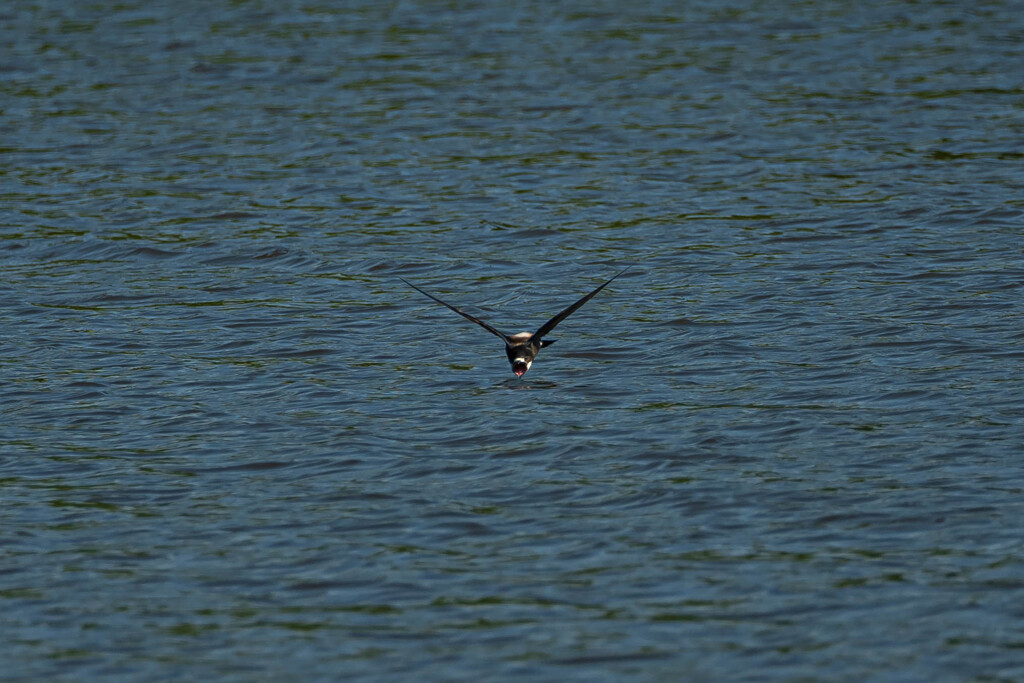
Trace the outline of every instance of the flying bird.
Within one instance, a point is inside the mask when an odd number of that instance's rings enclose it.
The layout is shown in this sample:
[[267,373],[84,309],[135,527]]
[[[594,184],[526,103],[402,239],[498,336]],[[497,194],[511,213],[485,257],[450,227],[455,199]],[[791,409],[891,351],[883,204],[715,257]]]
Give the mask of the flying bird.
[[402,278],[403,282],[438,303],[446,307],[497,336],[505,342],[506,354],[514,374],[521,378],[530,368],[534,360],[541,349],[553,344],[556,340],[548,340],[543,338],[566,318],[577,310],[628,269],[628,267],[615,275],[595,289],[572,304],[550,319],[535,332],[522,332],[511,335],[507,335],[485,322],[432,295]]

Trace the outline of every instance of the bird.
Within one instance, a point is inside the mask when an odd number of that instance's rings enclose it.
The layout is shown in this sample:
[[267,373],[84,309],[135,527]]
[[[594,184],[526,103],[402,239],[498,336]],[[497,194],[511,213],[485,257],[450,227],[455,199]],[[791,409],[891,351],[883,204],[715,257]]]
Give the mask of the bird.
[[536,332],[522,332],[508,336],[496,328],[427,292],[403,278],[399,278],[406,284],[429,298],[453,311],[502,339],[505,343],[505,351],[513,373],[520,379],[529,370],[540,350],[552,344],[557,340],[544,339],[558,324],[585,304],[609,284],[629,269],[627,267],[544,323]]

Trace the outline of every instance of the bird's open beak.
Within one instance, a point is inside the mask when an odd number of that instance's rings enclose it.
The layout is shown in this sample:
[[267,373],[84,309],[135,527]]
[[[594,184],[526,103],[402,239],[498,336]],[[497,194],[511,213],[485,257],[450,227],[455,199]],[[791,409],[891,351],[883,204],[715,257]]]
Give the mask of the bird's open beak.
[[517,377],[522,377],[526,373],[529,368],[529,366],[526,362],[517,360],[518,361],[513,362],[512,367],[513,371]]

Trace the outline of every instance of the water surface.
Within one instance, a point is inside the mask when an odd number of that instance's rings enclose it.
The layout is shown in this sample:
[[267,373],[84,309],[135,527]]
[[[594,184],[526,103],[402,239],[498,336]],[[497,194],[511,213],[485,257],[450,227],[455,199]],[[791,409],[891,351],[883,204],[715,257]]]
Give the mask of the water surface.
[[[395,3],[46,3],[23,0],[2,9],[0,303],[0,493],[2,637],[7,680],[557,679],[562,680],[1010,680],[1024,678],[1024,585],[1021,283],[1024,279],[1022,171],[1024,16],[1014,4],[790,3],[499,4]],[[498,340],[402,284],[404,277],[509,332],[531,329],[629,263],[634,267],[563,324],[522,382],[510,373]]]

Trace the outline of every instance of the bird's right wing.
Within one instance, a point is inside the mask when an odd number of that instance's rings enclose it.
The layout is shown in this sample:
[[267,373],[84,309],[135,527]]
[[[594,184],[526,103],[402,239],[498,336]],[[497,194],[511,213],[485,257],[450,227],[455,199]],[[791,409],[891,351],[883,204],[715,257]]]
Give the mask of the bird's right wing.
[[506,344],[510,343],[508,336],[499,331],[485,322],[471,315],[464,312],[458,308],[432,295],[407,281],[403,278],[399,278],[406,284],[415,289],[429,298],[446,307],[487,330],[493,334],[501,338]]

